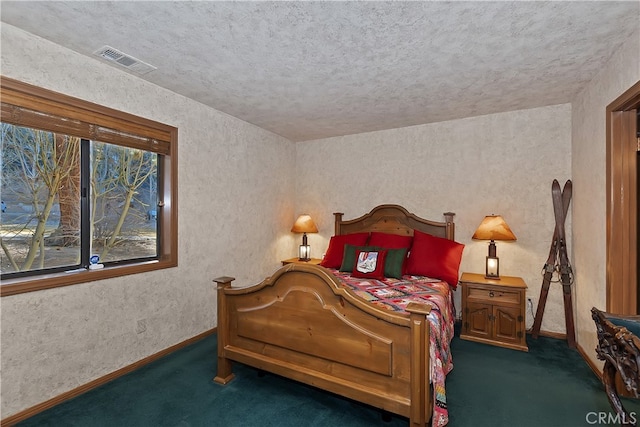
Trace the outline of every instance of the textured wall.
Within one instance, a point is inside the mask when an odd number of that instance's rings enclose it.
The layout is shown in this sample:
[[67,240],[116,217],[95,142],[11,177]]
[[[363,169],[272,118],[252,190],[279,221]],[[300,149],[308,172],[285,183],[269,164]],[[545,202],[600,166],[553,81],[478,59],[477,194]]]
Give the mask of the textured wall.
[[576,328],[580,345],[594,362],[598,363],[594,350],[597,344],[596,330],[589,310],[594,306],[606,310],[606,107],[640,79],[640,28],[612,57],[605,68],[598,75],[581,93],[572,104],[572,168],[574,179],[574,226],[573,240],[576,250],[574,255],[576,267],[577,319]]
[[[296,203],[298,212],[308,211],[317,222],[321,233],[309,236],[313,251],[319,256],[326,249],[328,240],[333,233],[333,211],[344,211],[346,220],[362,215],[375,206],[385,203],[398,203],[419,216],[442,221],[444,211],[456,212],[456,240],[465,244],[461,271],[483,272],[488,242],[471,241],[471,236],[486,214],[502,214],[519,240],[513,243],[497,242],[501,274],[523,277],[529,286],[528,295],[537,307],[542,279],[540,273],[548,254],[555,223],[551,199],[551,182],[555,177],[562,182],[570,178],[571,158],[571,112],[569,104],[559,105],[377,132],[298,143],[296,161]],[[564,332],[564,315],[561,291],[555,287],[550,291],[542,326],[544,331]],[[571,216],[566,225],[570,237]],[[532,316],[528,315],[527,324],[532,326]],[[461,304],[456,295],[457,307]]]
[[[279,260],[295,253],[294,238],[289,231],[294,218],[292,166],[295,160],[293,143],[285,139],[141,80],[131,75],[48,42],[2,23],[2,75],[179,127],[179,264],[177,268],[1,298],[1,324],[2,418],[46,400],[214,327],[217,323],[213,279],[220,275],[236,275],[238,284],[254,283],[279,266]],[[136,335],[137,319],[146,319],[147,331]]]
[[[567,229],[574,227],[573,247],[577,277],[578,340],[586,351],[596,346],[587,309],[605,304],[604,287],[605,240],[604,107],[640,78],[638,59],[640,34],[635,34],[573,104],[533,109],[296,144],[197,103],[6,25],[1,30],[3,75],[179,127],[179,268],[1,298],[2,376],[2,418],[43,401],[195,335],[217,324],[211,278],[223,274],[236,275],[238,285],[253,283],[276,267],[280,259],[292,256],[299,239],[287,232],[296,213],[309,212],[317,222],[321,233],[309,236],[314,257],[321,255],[333,230],[333,211],[344,211],[346,219],[359,216],[380,203],[399,203],[421,216],[439,220],[444,209],[456,212],[457,240],[465,244],[462,271],[481,271],[487,244],[469,239],[484,214],[502,213],[519,239],[515,243],[498,243],[502,274],[523,276],[529,286],[528,295],[537,303],[541,281],[540,270],[546,258],[554,223],[549,188],[553,177],[563,181],[573,176],[575,194]],[[548,301],[542,329],[562,332],[565,328],[560,290],[553,288]],[[147,318],[147,333],[135,334],[137,319]]]

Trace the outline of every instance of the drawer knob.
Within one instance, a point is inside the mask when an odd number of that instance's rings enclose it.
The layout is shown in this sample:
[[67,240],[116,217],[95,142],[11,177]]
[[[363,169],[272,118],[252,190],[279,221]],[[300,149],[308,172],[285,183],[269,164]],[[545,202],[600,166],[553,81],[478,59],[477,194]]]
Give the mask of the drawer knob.
[[494,297],[494,293],[495,292],[491,291],[490,290],[489,295],[492,299]]

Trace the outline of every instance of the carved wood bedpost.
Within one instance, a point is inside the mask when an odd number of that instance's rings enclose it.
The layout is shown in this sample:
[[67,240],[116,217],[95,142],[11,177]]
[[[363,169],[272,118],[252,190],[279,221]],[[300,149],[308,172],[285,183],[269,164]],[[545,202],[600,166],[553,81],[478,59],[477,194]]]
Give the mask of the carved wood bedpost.
[[339,222],[340,224],[342,222],[342,218],[344,214],[345,213],[339,212],[335,212],[334,215],[334,235],[338,235],[342,234],[340,232]]
[[443,215],[445,216],[446,228],[446,238],[450,240],[453,240],[455,235],[455,224],[453,218],[456,214],[452,212],[445,212]]
[[429,325],[426,316],[431,312],[431,307],[427,305],[412,302],[407,305],[406,309],[410,314],[411,330],[410,363],[411,367],[410,394],[411,405],[410,414],[410,427],[427,426],[431,420],[432,412],[430,392],[430,377],[429,364],[430,348]]
[[214,382],[224,385],[231,381],[234,377],[232,370],[232,362],[224,356],[226,346],[229,340],[229,314],[227,309],[226,296],[224,290],[231,287],[231,282],[236,278],[223,276],[213,280],[217,285],[217,328],[218,350],[217,373]]

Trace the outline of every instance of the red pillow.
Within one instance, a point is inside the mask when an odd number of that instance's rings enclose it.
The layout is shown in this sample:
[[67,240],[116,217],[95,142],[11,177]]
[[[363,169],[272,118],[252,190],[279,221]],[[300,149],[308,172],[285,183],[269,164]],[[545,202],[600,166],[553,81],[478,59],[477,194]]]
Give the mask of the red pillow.
[[454,241],[437,237],[415,230],[413,242],[406,266],[406,274],[426,276],[440,279],[447,282],[454,290],[457,286],[459,275],[459,266],[461,261],[464,245]]
[[333,268],[337,269],[341,266],[343,258],[345,245],[348,244],[356,246],[364,246],[369,236],[369,233],[354,233],[342,235],[332,236],[329,243],[329,246],[323,259],[320,264],[322,266],[326,268]]
[[351,276],[359,278],[384,279],[385,260],[387,251],[383,250],[368,251],[366,250],[356,250],[356,261]]
[[412,236],[408,236],[398,235],[380,232],[372,232],[370,238],[368,245],[371,246],[376,246],[386,248],[395,249],[404,248],[409,249],[411,246],[413,238]]

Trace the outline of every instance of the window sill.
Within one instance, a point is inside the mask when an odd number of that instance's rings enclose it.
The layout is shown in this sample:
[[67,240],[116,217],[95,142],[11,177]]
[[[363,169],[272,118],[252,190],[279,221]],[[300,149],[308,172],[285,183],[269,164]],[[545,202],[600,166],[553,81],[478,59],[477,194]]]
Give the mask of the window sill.
[[70,272],[63,272],[16,279],[3,280],[0,286],[0,297],[66,286],[100,280],[163,269],[177,266],[177,262],[168,259],[166,260],[157,260],[119,266],[106,267],[102,269],[94,270],[78,270]]

